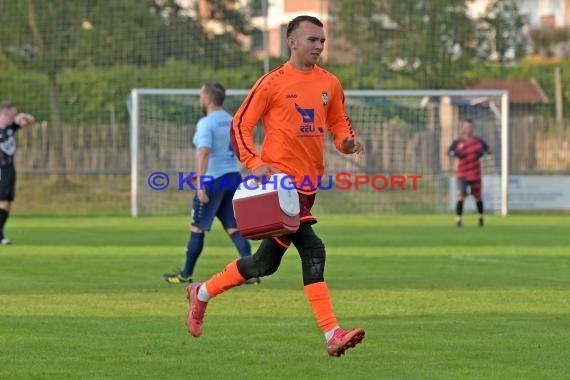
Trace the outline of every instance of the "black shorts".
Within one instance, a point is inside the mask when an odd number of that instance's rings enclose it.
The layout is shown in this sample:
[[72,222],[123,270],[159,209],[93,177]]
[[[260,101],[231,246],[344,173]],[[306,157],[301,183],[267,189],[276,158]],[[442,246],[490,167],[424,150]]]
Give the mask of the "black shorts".
[[477,200],[481,200],[481,188],[482,186],[481,179],[475,180],[468,180],[464,177],[457,177],[457,195],[460,196],[465,197],[470,194],[474,196]]
[[7,201],[12,202],[15,197],[15,192],[16,174],[14,166],[5,166],[0,168],[0,201]]

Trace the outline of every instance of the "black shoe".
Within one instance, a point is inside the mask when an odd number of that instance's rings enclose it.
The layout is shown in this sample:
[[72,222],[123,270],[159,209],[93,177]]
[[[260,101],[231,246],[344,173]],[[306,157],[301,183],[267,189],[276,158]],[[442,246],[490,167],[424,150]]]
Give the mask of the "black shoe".
[[457,220],[456,223],[457,227],[461,228],[462,226],[462,222],[461,220]]
[[479,223],[479,227],[483,227],[484,225],[484,220],[481,216],[479,219],[478,225]]
[[193,278],[189,277],[185,277],[180,274],[181,273],[173,274],[163,273],[163,278],[167,283],[172,284],[178,284],[191,283]]

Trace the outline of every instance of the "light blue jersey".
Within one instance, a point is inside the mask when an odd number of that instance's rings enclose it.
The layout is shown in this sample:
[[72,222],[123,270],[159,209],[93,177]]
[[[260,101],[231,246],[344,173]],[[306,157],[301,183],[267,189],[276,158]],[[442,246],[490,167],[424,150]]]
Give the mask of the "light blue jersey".
[[230,143],[230,128],[232,116],[224,110],[217,110],[202,118],[198,122],[196,130],[193,139],[193,143],[197,149],[204,148],[210,148],[211,153],[205,175],[217,178],[227,173],[235,172],[239,172],[239,165]]

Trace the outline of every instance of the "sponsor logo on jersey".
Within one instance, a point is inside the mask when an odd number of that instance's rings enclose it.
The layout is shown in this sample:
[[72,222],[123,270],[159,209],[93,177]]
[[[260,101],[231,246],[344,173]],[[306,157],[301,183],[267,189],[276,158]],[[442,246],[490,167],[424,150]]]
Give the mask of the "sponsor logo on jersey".
[[297,137],[321,137],[324,133],[324,128],[315,126],[315,110],[311,108],[304,109],[296,103],[294,103],[295,109],[302,117],[302,123],[299,127],[300,134],[297,135]]
[[298,113],[302,116],[302,120],[304,124],[314,124],[315,120],[314,115],[314,109],[310,108],[311,109],[306,109],[302,108],[296,103],[294,104],[295,108]]

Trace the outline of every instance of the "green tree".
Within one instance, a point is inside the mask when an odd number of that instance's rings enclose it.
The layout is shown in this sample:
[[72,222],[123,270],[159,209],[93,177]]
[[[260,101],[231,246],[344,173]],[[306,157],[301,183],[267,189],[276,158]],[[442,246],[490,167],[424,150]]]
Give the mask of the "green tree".
[[[0,45],[7,59],[18,68],[44,73],[48,80],[50,107],[50,144],[63,144],[62,125],[62,109],[59,79],[60,73],[65,69],[82,65],[87,66],[101,62],[101,56],[113,57],[108,63],[116,62],[126,55],[132,60],[148,60],[148,52],[143,49],[144,27],[151,22],[150,12],[144,7],[131,7],[136,1],[115,0],[103,2],[99,1],[33,0],[1,0],[0,25]],[[57,153],[54,164],[60,167],[65,167],[64,149],[55,149]],[[129,20],[124,20],[124,15],[135,13]],[[123,38],[128,34],[131,38]],[[126,13],[127,7],[131,13]]]
[[522,32],[522,29],[525,23],[524,17],[520,14],[516,0],[494,0],[488,4],[485,10],[484,16],[479,19],[477,23],[477,52],[479,56],[485,59],[497,60],[503,64],[509,60],[515,60],[523,57],[526,53],[527,41]]
[[[551,57],[556,55],[557,46],[567,46],[568,42],[570,39],[570,28],[553,28],[543,27],[541,28],[536,28],[530,31],[530,36],[532,43],[534,53],[543,56]],[[567,55],[566,53],[561,55]]]
[[473,56],[472,46],[474,25],[467,15],[466,0],[357,0],[353,1],[339,1],[336,12],[343,35],[358,49],[360,59],[382,64],[394,72],[407,73],[413,76],[426,87],[445,87],[454,80],[454,63],[461,59],[469,59]]
[[[63,144],[60,76],[64,70],[76,67],[110,66],[118,64],[159,65],[172,58],[202,63],[206,60],[225,56],[229,54],[238,54],[238,58],[217,59],[221,66],[241,60],[244,56],[234,34],[248,32],[248,19],[231,6],[236,0],[209,0],[210,19],[223,27],[221,31],[204,31],[197,8],[183,8],[174,0],[0,0],[0,59],[19,69],[43,73],[48,80],[50,107],[50,144]],[[56,149],[55,166],[66,167],[62,149]]]
[[268,1],[270,0],[249,0],[248,8],[251,16],[265,16],[267,15],[263,13],[263,10],[267,11],[264,13],[267,13]]
[[212,64],[217,68],[224,68],[235,67],[244,64],[248,64],[248,54],[244,52],[241,44],[238,39],[238,36],[249,35],[253,31],[250,22],[247,9],[240,7],[241,0],[209,0],[210,12],[207,16],[209,23],[214,23],[218,25],[217,30],[208,30],[208,39],[204,51],[208,63]]

